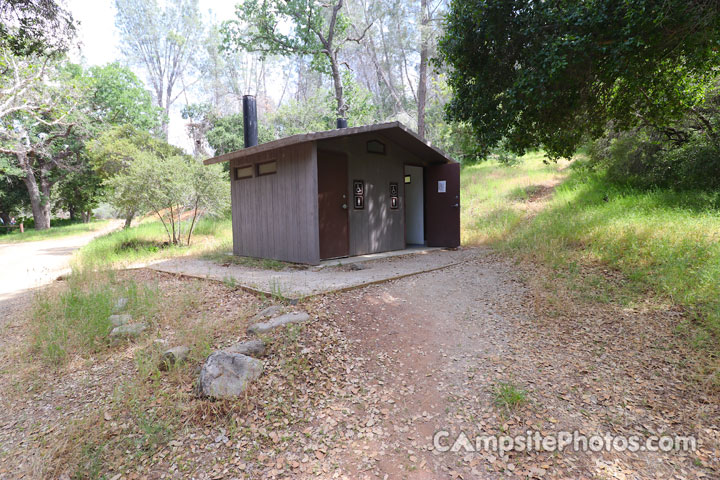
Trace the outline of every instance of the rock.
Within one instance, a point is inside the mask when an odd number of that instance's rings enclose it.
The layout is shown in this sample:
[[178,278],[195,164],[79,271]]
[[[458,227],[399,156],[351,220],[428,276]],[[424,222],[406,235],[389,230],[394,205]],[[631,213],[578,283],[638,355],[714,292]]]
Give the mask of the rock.
[[308,314],[304,312],[291,312],[272,319],[266,322],[262,322],[251,325],[248,329],[249,333],[257,334],[264,333],[284,325],[291,323],[302,323],[308,321],[310,318]]
[[159,365],[159,369],[162,371],[167,371],[172,366],[176,364],[182,363],[187,357],[190,351],[189,347],[185,346],[178,346],[169,349],[164,352]]
[[367,267],[362,264],[356,263],[354,263],[349,265],[349,270],[354,271],[358,271],[366,269]]
[[132,316],[128,314],[123,314],[121,315],[110,315],[109,319],[113,327],[116,327],[128,324],[132,321]]
[[128,298],[124,297],[120,297],[116,302],[115,306],[114,307],[114,312],[118,312],[121,311],[126,308],[126,307],[128,303]]
[[257,339],[238,343],[224,350],[231,353],[237,353],[254,357],[260,357],[264,355],[266,350],[265,343],[261,340]]
[[198,382],[198,390],[201,395],[214,398],[230,398],[238,396],[246,389],[248,384],[259,377],[263,370],[263,362],[242,354],[218,351],[210,355],[204,364],[200,372]]
[[118,326],[114,328],[110,333],[110,337],[119,338],[126,338],[139,336],[147,327],[145,323],[135,323],[133,324],[127,324]]
[[278,305],[273,305],[266,308],[255,315],[249,320],[253,323],[261,322],[266,319],[279,315],[283,312],[283,307]]

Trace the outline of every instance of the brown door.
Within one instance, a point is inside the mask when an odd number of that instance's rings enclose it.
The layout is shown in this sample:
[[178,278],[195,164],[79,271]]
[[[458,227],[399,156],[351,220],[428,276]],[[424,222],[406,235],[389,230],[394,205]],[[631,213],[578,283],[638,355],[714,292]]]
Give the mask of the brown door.
[[425,170],[425,229],[427,245],[433,247],[447,247],[452,248],[460,246],[460,164],[456,163],[429,166]]
[[349,243],[348,196],[347,192],[348,178],[348,163],[346,155],[337,153],[318,151],[318,191],[320,258],[325,259],[347,256],[349,252]]

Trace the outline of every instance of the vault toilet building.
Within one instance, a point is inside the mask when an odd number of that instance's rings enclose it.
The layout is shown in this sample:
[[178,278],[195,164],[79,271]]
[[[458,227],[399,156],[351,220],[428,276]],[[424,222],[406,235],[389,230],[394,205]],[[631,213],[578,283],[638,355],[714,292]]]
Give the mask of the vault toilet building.
[[230,161],[233,244],[234,255],[312,264],[328,259],[403,249],[415,245],[457,247],[460,243],[460,165],[398,122],[386,123],[297,135],[258,145],[255,99],[247,95],[243,100],[245,149],[205,160],[205,165]]

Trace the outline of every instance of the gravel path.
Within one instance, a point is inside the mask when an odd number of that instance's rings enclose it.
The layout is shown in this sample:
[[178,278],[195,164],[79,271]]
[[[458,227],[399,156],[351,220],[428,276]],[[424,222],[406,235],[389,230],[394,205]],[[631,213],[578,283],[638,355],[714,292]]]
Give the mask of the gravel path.
[[123,223],[119,220],[98,231],[80,235],[47,240],[10,244],[0,244],[0,264],[2,268],[0,278],[0,309],[8,308],[4,304],[24,291],[44,285],[56,279],[62,272],[68,268],[73,252],[87,244],[94,238],[116,229]]

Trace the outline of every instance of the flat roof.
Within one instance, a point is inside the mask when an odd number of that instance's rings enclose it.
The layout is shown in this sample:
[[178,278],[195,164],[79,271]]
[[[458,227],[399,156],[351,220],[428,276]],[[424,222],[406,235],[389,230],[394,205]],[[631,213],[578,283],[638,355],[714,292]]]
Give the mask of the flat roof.
[[301,134],[291,136],[239,150],[204,160],[205,165],[215,164],[242,158],[259,153],[303,143],[373,132],[380,133],[421,158],[427,159],[431,163],[458,163],[443,152],[399,122],[390,122],[385,123]]

